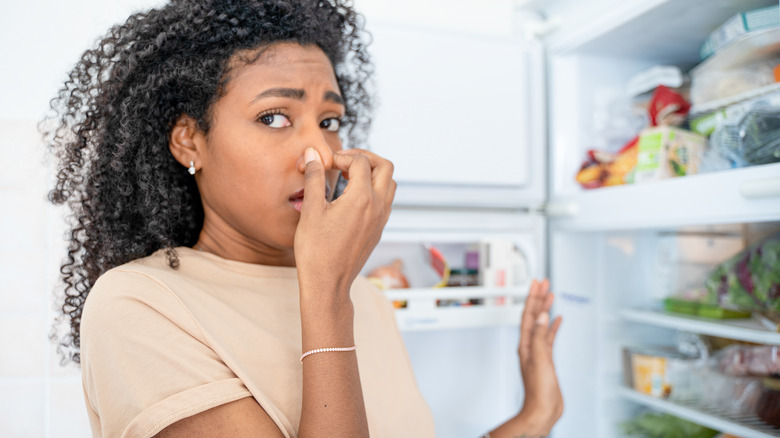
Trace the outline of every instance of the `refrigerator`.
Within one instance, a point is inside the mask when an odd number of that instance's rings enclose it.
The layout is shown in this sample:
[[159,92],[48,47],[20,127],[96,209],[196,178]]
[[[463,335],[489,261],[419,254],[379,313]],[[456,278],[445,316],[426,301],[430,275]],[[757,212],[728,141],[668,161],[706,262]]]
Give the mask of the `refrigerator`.
[[[374,151],[394,161],[398,188],[391,218],[363,273],[400,260],[411,287],[384,291],[397,306],[396,315],[420,387],[433,412],[439,437],[478,437],[519,411],[523,398],[517,354],[518,326],[530,278],[549,278],[557,298],[552,313],[564,317],[555,346],[555,361],[565,404],[565,413],[551,433],[555,437],[623,437],[620,424],[648,408],[740,437],[780,437],[780,431],[755,420],[714,410],[694,400],[673,401],[640,393],[625,383],[624,349],[671,345],[683,334],[714,336],[766,345],[780,345],[780,335],[752,320],[734,323],[669,315],[659,308],[662,299],[701,282],[714,266],[749,244],[780,229],[780,162],[584,191],[574,179],[588,149],[614,146],[638,132],[636,118],[620,123],[629,79],[655,66],[675,65],[684,71],[748,63],[769,55],[780,56],[780,33],[773,29],[701,61],[698,49],[712,31],[738,13],[779,3],[765,0],[654,0],[600,1],[534,0],[505,2],[516,33],[501,36],[404,20],[402,11],[386,21],[369,18],[379,100],[369,144]],[[508,244],[523,256],[511,262],[512,281],[465,287],[435,287],[440,279],[430,262],[430,248],[436,248],[454,269],[469,265],[469,255],[496,243]],[[704,114],[778,91],[776,84],[692,109],[690,114]]]

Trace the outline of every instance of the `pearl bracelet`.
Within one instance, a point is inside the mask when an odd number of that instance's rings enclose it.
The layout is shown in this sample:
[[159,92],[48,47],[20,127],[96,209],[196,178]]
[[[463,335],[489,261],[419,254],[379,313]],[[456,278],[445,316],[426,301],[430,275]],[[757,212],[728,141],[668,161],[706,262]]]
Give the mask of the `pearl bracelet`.
[[300,360],[302,364],[304,358],[310,355],[323,352],[347,352],[356,350],[356,346],[352,345],[354,346],[348,347],[335,347],[321,348],[315,349],[308,351],[301,355]]

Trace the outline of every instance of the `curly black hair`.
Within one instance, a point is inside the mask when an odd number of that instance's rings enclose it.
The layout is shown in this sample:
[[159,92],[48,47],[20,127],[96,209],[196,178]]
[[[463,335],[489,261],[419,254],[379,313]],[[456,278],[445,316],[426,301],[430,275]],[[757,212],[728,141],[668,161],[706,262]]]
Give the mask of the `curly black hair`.
[[170,267],[179,267],[175,246],[193,246],[203,225],[203,209],[196,184],[169,152],[169,137],[172,127],[183,114],[191,117],[208,133],[211,107],[224,92],[238,53],[278,42],[292,42],[320,47],[332,62],[346,105],[344,121],[347,146],[363,141],[370,122],[372,65],[367,49],[371,36],[363,29],[363,17],[355,12],[349,0],[173,0],[161,8],[133,14],[125,23],[113,26],[94,48],[85,51],[51,104],[54,114],[42,123],[45,139],[59,160],[56,183],[48,198],[55,204],[66,204],[71,210],[68,250],[60,270],[65,287],[59,323],[67,328],[51,333],[64,362],[80,362],[80,321],[85,300],[98,277],[110,269],[165,248]]

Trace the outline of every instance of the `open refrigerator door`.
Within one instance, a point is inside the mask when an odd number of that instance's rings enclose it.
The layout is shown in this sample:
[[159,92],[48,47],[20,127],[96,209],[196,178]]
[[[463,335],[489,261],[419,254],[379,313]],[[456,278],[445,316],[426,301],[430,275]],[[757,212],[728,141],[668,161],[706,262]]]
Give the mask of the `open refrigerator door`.
[[[765,76],[761,65],[780,65],[780,39],[773,37],[780,22],[777,1],[727,1],[706,5],[686,0],[613,2],[605,0],[581,13],[592,19],[561,30],[547,39],[550,80],[550,208],[573,212],[569,216],[550,219],[550,277],[560,299],[556,308],[564,320],[556,347],[556,360],[567,410],[553,432],[555,436],[711,436],[780,437],[772,403],[780,343],[777,325],[763,316],[768,307],[776,310],[772,238],[780,229],[780,153],[776,153],[776,80],[736,81],[746,69]],[[702,60],[701,46],[734,16],[769,7],[776,12],[775,26],[738,35]],[[659,108],[653,105],[661,84],[685,99],[685,105],[660,105],[661,113],[681,115],[670,127],[654,127]],[[547,3],[548,13],[578,15],[578,11],[564,11],[565,1]],[[725,366],[723,358],[751,357],[735,367]],[[618,161],[634,146],[633,165],[624,166]],[[597,165],[596,180],[576,177]],[[652,83],[642,91],[641,81]]]

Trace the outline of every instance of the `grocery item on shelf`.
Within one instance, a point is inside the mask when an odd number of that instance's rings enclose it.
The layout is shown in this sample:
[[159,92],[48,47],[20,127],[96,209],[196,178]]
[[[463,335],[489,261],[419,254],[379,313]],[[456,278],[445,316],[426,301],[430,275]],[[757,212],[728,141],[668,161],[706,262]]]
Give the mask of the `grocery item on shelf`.
[[734,344],[726,347],[718,351],[714,356],[719,371],[729,375],[743,377],[747,376],[756,377],[766,377],[774,375],[780,376],[780,346],[772,345],[756,345]]
[[636,137],[623,147],[616,155],[601,151],[593,150],[587,151],[587,159],[582,165],[576,177],[577,182],[584,188],[589,189],[601,187],[620,185],[633,182],[633,172],[637,159],[637,151],[638,137]]
[[663,85],[659,85],[655,90],[648,106],[648,112],[650,116],[650,122],[651,126],[680,126],[683,124],[691,106],[687,99],[681,94]]
[[757,403],[757,416],[767,423],[776,427],[780,427],[780,378],[764,378],[762,381],[762,392]]
[[706,143],[706,138],[692,132],[668,126],[660,126],[643,130],[639,138],[637,162],[634,180],[638,183],[666,178],[696,174]]
[[780,56],[775,58],[753,62],[724,70],[700,69],[691,72],[690,102],[695,106],[707,105],[712,102],[746,93],[776,83],[774,70],[780,62]]
[[630,78],[626,86],[626,92],[629,96],[634,97],[654,90],[660,85],[672,88],[680,88],[685,82],[685,77],[679,67],[671,65],[658,65],[638,73]]
[[[600,150],[588,150],[586,159],[581,166],[576,176],[576,180],[583,188],[588,189],[632,183],[636,181],[635,172],[637,170],[640,151],[641,134],[628,141],[616,155]],[[648,105],[649,122],[651,127],[667,128],[682,125],[689,110],[690,106],[686,99],[679,93],[659,84],[655,89]],[[687,148],[675,148],[669,151],[673,169],[675,175],[695,173],[695,162],[699,159],[700,153],[690,159],[685,153]]]
[[721,372],[713,368],[706,368],[702,375],[703,379],[707,382],[706,390],[702,390],[702,397],[701,401],[712,409],[731,415],[755,415],[758,401],[761,394],[761,377],[732,376]]
[[780,327],[780,233],[751,246],[717,266],[707,279],[705,285],[708,291],[707,302],[727,308],[750,310],[759,313],[772,320]]
[[715,319],[727,319],[750,318],[752,313],[748,311],[735,310],[731,309],[725,309],[717,305],[705,303],[673,297],[668,297],[663,300],[664,308],[667,312],[679,314],[691,315]]
[[702,172],[764,164],[780,161],[780,92],[774,92],[763,96],[733,105],[721,110],[694,118],[690,123],[692,130],[703,135],[709,135],[709,147],[702,159]]
[[739,37],[750,32],[771,27],[780,26],[780,12],[777,5],[767,7],[739,13],[728,20],[712,32],[704,42],[700,48],[699,53],[702,60],[710,56],[729,43]]
[[665,413],[658,413],[648,410],[628,421],[621,423],[621,430],[626,437],[657,438],[711,438],[718,435],[718,431],[700,425]]
[[441,279],[437,284],[433,285],[434,288],[445,287],[448,282],[450,274],[450,267],[448,262],[442,253],[434,246],[430,244],[425,244],[424,247],[427,254],[430,265]]
[[390,264],[377,267],[367,274],[367,278],[375,284],[381,289],[386,289],[409,288],[409,283],[403,272],[403,261],[400,259],[395,259]]
[[[367,274],[367,279],[383,290],[388,289],[409,288],[409,283],[403,272],[403,261],[400,259],[395,259],[389,264],[377,267]],[[395,309],[404,308],[408,305],[407,300],[394,300],[392,303]]]
[[466,269],[468,268],[459,269],[453,268],[451,270],[449,279],[446,287],[459,287],[478,286],[479,284],[478,270],[474,269]]
[[696,378],[696,370],[703,366],[700,357],[685,355],[673,347],[625,347],[624,352],[624,360],[626,383],[639,392],[660,398],[678,398],[682,396],[690,396],[691,387],[696,386],[692,381]]
[[510,241],[501,239],[486,239],[478,243],[479,253],[479,281],[481,286],[501,288],[524,285],[530,278],[530,272],[526,255]]
[[735,415],[756,415],[761,405],[761,400],[763,389],[763,380],[768,377],[780,375],[780,347],[776,346],[750,345],[736,343],[717,351],[710,360],[705,374],[708,390],[703,392],[703,401],[713,407]]

